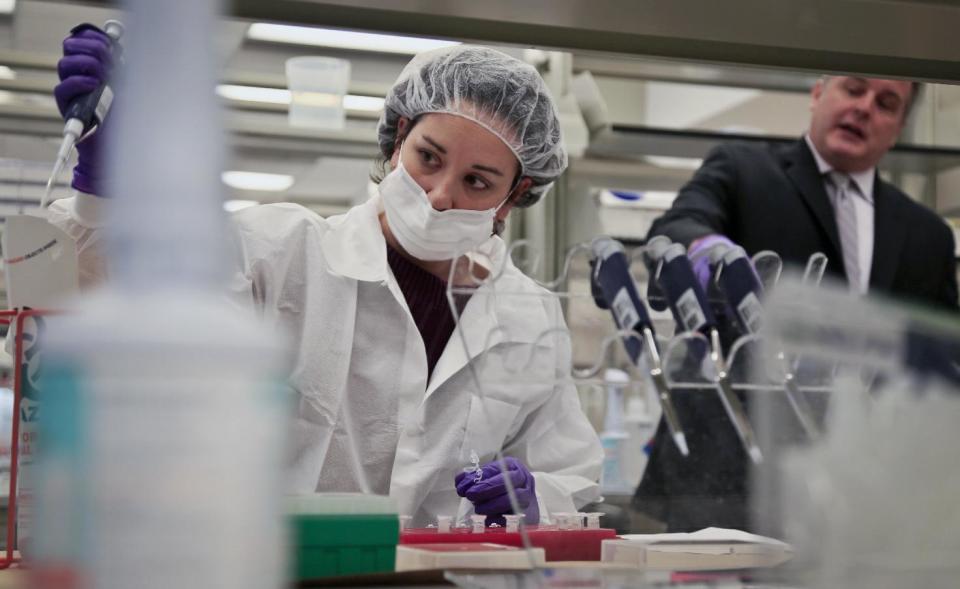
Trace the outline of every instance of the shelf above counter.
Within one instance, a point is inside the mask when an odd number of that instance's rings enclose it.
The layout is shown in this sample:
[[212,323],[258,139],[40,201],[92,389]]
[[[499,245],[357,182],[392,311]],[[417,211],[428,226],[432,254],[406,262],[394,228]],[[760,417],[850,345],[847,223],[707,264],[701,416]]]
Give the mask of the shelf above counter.
[[[718,132],[615,125],[602,132],[592,139],[586,153],[587,157],[620,160],[637,160],[650,156],[659,156],[685,158],[702,158],[714,147],[722,143],[737,142],[756,144],[788,144],[797,141],[797,137]],[[885,157],[880,164],[881,170],[898,173],[932,174],[960,167],[960,148],[898,144]]]

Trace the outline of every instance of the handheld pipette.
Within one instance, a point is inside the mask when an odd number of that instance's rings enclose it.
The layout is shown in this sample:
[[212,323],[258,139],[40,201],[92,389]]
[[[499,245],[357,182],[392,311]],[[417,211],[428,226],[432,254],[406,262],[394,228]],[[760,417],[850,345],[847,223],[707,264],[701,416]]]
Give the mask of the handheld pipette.
[[[63,138],[55,162],[52,173],[48,181],[40,203],[41,210],[46,207],[53,185],[66,163],[76,143],[98,127],[104,119],[113,101],[113,91],[105,80],[93,91],[74,100],[67,108],[65,115],[66,121],[63,132]],[[96,30],[105,33],[111,40],[116,53],[119,41],[123,33],[123,25],[117,20],[107,20],[102,31],[93,24],[85,23],[71,29],[71,34],[86,30]]]
[[610,238],[603,237],[594,240],[591,245],[593,255],[590,261],[592,270],[591,287],[597,307],[610,310],[619,329],[633,331],[641,337],[623,336],[623,343],[632,362],[638,366],[643,350],[647,349],[650,376],[657,391],[665,420],[674,442],[683,456],[689,455],[689,448],[672,400],[670,391],[663,371],[654,329],[650,316],[636,289],[622,244]]
[[[713,280],[725,301],[741,331],[746,334],[757,334],[760,330],[762,311],[760,299],[763,295],[763,287],[744,250],[739,247],[733,247],[723,251],[717,250],[716,254],[717,262],[714,269]],[[792,370],[785,369],[784,388],[787,399],[803,430],[810,439],[819,437],[819,429],[813,416],[814,414],[805,397],[798,387]],[[783,353],[777,355],[786,367],[786,360]]]
[[700,331],[710,340],[710,357],[717,371],[717,391],[726,412],[745,450],[755,463],[762,462],[762,455],[744,408],[731,386],[726,365],[722,358],[719,333],[716,320],[693,270],[691,263],[682,244],[672,243],[665,235],[651,239],[645,250],[644,259],[651,276],[651,284],[656,283],[680,328],[686,331]]

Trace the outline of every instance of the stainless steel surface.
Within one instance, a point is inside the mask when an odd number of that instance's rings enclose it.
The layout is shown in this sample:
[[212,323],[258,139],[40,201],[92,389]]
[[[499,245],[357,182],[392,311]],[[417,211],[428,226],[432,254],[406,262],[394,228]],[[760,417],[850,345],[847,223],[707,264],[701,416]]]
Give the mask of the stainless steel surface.
[[733,389],[728,377],[725,364],[720,354],[720,343],[719,334],[716,329],[711,329],[710,334],[711,347],[710,356],[717,370],[716,388],[725,410],[741,441],[745,450],[755,464],[762,462],[762,453],[757,443],[755,434],[742,404]]
[[[815,420],[813,411],[806,399],[804,392],[799,389],[792,373],[788,372],[785,377],[784,386],[785,393],[789,403],[808,439],[815,440],[819,438],[821,434]],[[783,363],[787,364],[785,358]]]
[[647,351],[650,376],[654,384],[659,402],[663,412],[664,419],[671,433],[671,437],[683,456],[689,456],[689,449],[683,429],[672,400],[672,396],[662,368],[662,362],[654,333],[650,328],[644,328],[642,333],[644,346]]
[[960,82],[960,45],[954,41],[960,20],[960,7],[955,3],[912,2],[881,0],[823,0],[799,2],[795,0],[676,0],[622,0],[592,3],[581,0],[488,0],[484,3],[468,0],[235,0],[232,13],[238,17],[356,28],[574,50],[587,50],[824,72],[846,72]]

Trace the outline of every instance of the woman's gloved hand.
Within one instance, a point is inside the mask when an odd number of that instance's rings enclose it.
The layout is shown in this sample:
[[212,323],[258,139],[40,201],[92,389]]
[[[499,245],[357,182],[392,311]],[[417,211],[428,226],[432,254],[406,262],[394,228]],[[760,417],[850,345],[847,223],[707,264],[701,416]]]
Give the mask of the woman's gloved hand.
[[712,248],[719,246],[731,247],[735,246],[734,242],[722,235],[716,234],[711,234],[700,238],[692,242],[688,251],[688,256],[691,261],[694,272],[705,293],[709,292],[709,284],[711,277],[710,257],[709,253]]
[[[63,56],[58,63],[58,74],[61,81],[54,89],[54,94],[60,114],[64,116],[69,105],[77,98],[94,90],[110,76],[113,66],[112,46],[109,36],[94,27],[78,29],[63,41]],[[71,185],[77,190],[91,194],[103,195],[102,188],[105,173],[103,155],[104,134],[102,128],[77,143],[78,162],[73,171],[73,179]]]
[[526,524],[537,524],[540,518],[539,505],[536,497],[534,476],[520,460],[512,457],[505,457],[507,472],[502,472],[500,461],[492,461],[479,468],[482,475],[481,481],[476,482],[476,472],[463,472],[457,475],[455,481],[458,495],[472,501],[475,513],[488,516],[485,524],[506,525],[503,515],[515,513],[511,507],[504,476],[509,476],[515,491],[519,508],[522,510]]

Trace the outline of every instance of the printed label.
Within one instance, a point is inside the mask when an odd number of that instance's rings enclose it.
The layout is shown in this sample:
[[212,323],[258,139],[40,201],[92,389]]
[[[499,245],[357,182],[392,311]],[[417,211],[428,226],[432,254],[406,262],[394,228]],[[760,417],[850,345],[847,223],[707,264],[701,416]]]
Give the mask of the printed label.
[[35,517],[34,502],[35,487],[34,478],[34,464],[40,417],[39,388],[40,369],[42,355],[40,351],[45,329],[45,323],[42,317],[33,316],[26,319],[23,324],[23,333],[19,335],[23,342],[23,356],[20,360],[21,403],[18,408],[20,421],[18,456],[17,507],[17,545],[21,550],[25,548],[33,534]]
[[758,333],[760,329],[762,316],[762,307],[760,302],[756,295],[752,292],[745,296],[738,306],[737,311],[744,325],[747,326],[748,333]]
[[103,121],[104,118],[112,103],[114,95],[110,87],[104,87],[103,91],[95,109],[95,115],[99,121]]
[[640,318],[626,287],[622,287],[614,298],[611,307],[618,325],[622,329],[632,329],[636,327]]
[[692,288],[686,290],[682,296],[677,300],[677,308],[683,328],[687,331],[694,331],[699,329],[706,324],[706,317]]

